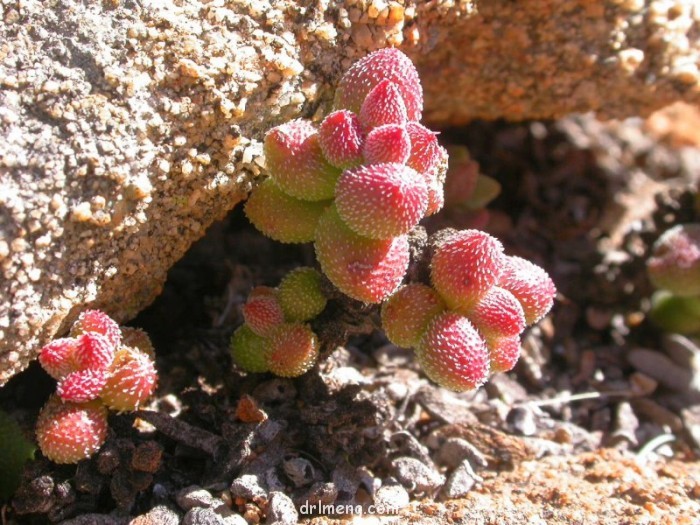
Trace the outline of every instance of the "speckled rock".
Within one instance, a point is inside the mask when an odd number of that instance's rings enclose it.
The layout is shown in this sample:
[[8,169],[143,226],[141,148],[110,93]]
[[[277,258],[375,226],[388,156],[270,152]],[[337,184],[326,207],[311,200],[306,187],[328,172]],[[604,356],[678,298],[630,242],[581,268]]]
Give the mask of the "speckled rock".
[[[410,47],[425,87],[426,109],[424,117],[431,123],[460,124],[476,118],[487,119],[505,118],[511,120],[550,118],[574,112],[596,111],[602,117],[645,115],[678,99],[700,103],[700,4],[695,0],[540,0],[523,4],[501,0],[489,2],[428,2],[416,11],[415,23],[411,24],[403,45]],[[453,17],[457,10],[462,16]]]
[[399,45],[416,61],[426,88],[426,119],[435,125],[454,124],[478,117],[516,119],[557,116],[571,111],[598,110],[609,116],[643,114],[674,100],[700,101],[697,39],[700,9],[694,0],[640,2],[636,0],[545,0],[523,7],[511,2],[419,2],[415,0],[351,0],[329,3],[263,0],[162,2],[49,0],[30,0],[5,6],[0,33],[3,44],[0,56],[0,189],[0,385],[26,366],[46,341],[65,332],[82,308],[100,307],[121,323],[134,316],[158,294],[169,269],[208,226],[242,200],[264,167],[260,141],[267,128],[297,116],[321,117],[328,109],[336,80],[354,60],[379,47]]

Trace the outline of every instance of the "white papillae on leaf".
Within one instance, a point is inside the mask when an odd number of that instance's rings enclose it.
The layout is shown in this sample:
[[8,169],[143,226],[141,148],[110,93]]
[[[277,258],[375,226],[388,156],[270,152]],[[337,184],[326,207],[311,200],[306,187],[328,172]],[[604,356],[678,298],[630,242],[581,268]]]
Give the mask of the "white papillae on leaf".
[[364,146],[363,153],[366,164],[389,163],[394,163],[405,164],[410,156],[411,148],[410,138],[405,126],[396,124],[388,124],[372,129],[368,134]]
[[107,433],[107,410],[102,404],[96,401],[81,404],[64,402],[57,396],[52,396],[42,409],[37,420],[36,432],[37,442],[43,454],[53,462],[61,464],[72,464],[89,457],[97,451],[105,441]]
[[477,230],[463,230],[451,235],[436,249],[431,262],[431,278],[432,284],[451,309],[467,312],[499,281],[505,262],[502,244],[495,238],[484,232]]
[[393,163],[362,166],[345,171],[339,180],[336,190],[336,206],[339,215],[349,228],[359,235],[375,239],[387,239],[406,233],[418,223],[425,213],[428,201],[428,191],[424,180],[421,175],[405,165]]
[[381,315],[382,327],[390,341],[398,346],[406,348],[414,347],[418,345],[431,321],[446,308],[444,303],[435,290],[426,285],[419,283],[412,283],[399,288],[382,306]]
[[315,364],[319,351],[319,344],[316,335],[307,325],[298,323],[285,323],[274,330],[270,337],[269,344],[269,350],[266,356],[267,364],[271,372],[282,377],[297,377],[308,371]]
[[399,87],[394,83],[388,80],[383,80],[370,91],[363,102],[358,116],[361,126],[366,130],[385,125],[392,124],[402,125],[406,123],[408,119],[406,106]]
[[70,335],[74,337],[88,332],[100,334],[107,338],[110,344],[116,349],[121,342],[121,330],[118,324],[110,317],[105,313],[99,310],[86,310],[80,313],[78,318],[71,327]]
[[367,55],[353,64],[343,76],[336,91],[334,105],[336,109],[348,109],[358,114],[366,95],[380,82],[386,79],[398,85],[404,100],[409,120],[420,121],[423,107],[423,98],[422,89],[417,71],[410,59],[401,51],[391,48],[384,48]]
[[265,336],[270,333],[272,329],[284,322],[284,313],[275,290],[268,287],[258,286],[252,290],[247,300],[242,309],[243,316],[246,323],[252,331],[261,336]]
[[456,391],[467,391],[480,387],[486,380],[489,373],[489,353],[484,340],[472,323],[465,317],[456,313],[448,311],[438,315],[430,324],[416,352],[417,360],[428,377],[443,387]]
[[364,138],[357,115],[347,110],[339,110],[331,113],[322,121],[319,127],[319,142],[325,158],[333,165],[343,169],[357,165],[361,163]]
[[333,197],[335,183],[340,173],[339,169],[331,165],[324,156],[320,145],[318,133],[310,122],[303,120],[295,120],[271,129],[266,135],[264,141],[264,151],[268,170],[272,179],[283,192],[292,197],[306,201],[317,201],[329,199]]
[[279,301],[286,319],[290,321],[308,321],[319,315],[325,308],[327,301],[321,287],[322,278],[320,273],[311,267],[299,267],[287,274],[281,282],[278,288]]
[[486,344],[489,352],[490,360],[490,369],[491,373],[507,372],[513,369],[519,358],[521,350],[521,343],[519,335],[494,338],[489,339]]
[[153,361],[145,354],[135,348],[123,347],[117,353],[113,363],[109,370],[107,381],[101,393],[101,398],[105,405],[114,410],[123,411],[132,411],[137,409],[154,393],[157,382],[157,374]]
[[496,337],[517,336],[523,331],[526,325],[524,311],[518,299],[510,292],[498,286],[493,286],[476,304],[469,314],[469,318],[484,336],[488,338]]
[[330,201],[312,202],[303,201],[287,195],[278,188],[271,179],[267,179],[252,192],[245,205],[244,210],[248,218],[255,227],[265,235],[279,242],[286,243],[303,243],[313,241],[317,223]]
[[504,270],[499,281],[499,285],[513,294],[518,300],[523,308],[526,324],[531,325],[535,323],[548,313],[552,306],[556,293],[556,288],[553,282],[545,270],[531,262],[516,256],[507,256],[504,262]]
[[100,394],[107,381],[106,369],[91,370],[93,369],[88,369],[71,372],[58,382],[56,393],[62,400],[80,403],[96,399]]
[[370,239],[358,235],[348,228],[340,218],[335,207],[331,207],[322,216],[317,227],[315,247],[317,257],[323,272],[340,291],[353,298],[368,303],[380,303],[395,291],[405,275],[409,261],[409,245],[407,236],[403,235],[383,240]]

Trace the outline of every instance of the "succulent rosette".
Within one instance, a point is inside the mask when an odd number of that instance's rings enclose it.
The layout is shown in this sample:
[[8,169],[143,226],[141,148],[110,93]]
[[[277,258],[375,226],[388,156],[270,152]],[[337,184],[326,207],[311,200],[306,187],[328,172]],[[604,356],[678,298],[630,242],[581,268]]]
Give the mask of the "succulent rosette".
[[[269,179],[254,189],[246,205],[246,214],[254,225],[266,235],[278,241],[295,243],[314,242],[318,259],[325,274],[340,291],[363,302],[380,303],[391,295],[401,282],[407,263],[406,234],[425,216],[437,212],[444,201],[442,193],[447,155],[434,133],[419,123],[423,103],[422,90],[417,71],[408,57],[396,49],[383,49],[368,55],[354,64],[341,79],[336,94],[334,109],[317,127],[307,120],[295,120],[273,128],[265,135],[264,148]],[[335,243],[329,237],[329,229],[338,234],[339,238]],[[343,256],[330,256],[337,251],[351,255],[356,261]]]
[[43,347],[39,354],[39,363],[57,382],[56,394],[51,397],[39,415],[36,432],[39,446],[46,457],[58,463],[74,463],[91,455],[100,448],[107,434],[107,410],[132,411],[138,409],[153,393],[157,383],[157,373],[154,362],[153,347],[146,333],[139,329],[122,327],[100,310],[86,310],[80,314],[70,330],[71,337],[54,340]]

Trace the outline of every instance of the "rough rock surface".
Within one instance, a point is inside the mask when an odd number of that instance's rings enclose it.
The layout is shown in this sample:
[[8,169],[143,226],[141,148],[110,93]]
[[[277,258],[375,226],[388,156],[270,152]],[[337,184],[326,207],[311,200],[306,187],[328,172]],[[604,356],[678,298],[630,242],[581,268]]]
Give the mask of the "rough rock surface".
[[426,118],[434,124],[459,123],[476,117],[513,119],[554,116],[593,108],[611,116],[644,113],[676,99],[699,102],[698,63],[700,9],[693,0],[643,2],[639,0],[547,0],[529,3],[526,10],[512,2],[348,0],[342,3],[258,0],[160,1],[3,0],[0,54],[0,240],[0,385],[28,364],[42,344],[66,329],[80,310],[88,306],[102,308],[121,322],[130,318],[157,296],[168,269],[211,223],[244,198],[254,177],[261,172],[260,139],[267,128],[292,117],[321,115],[327,110],[335,80],[355,59],[380,46],[400,45],[416,60],[426,87]]

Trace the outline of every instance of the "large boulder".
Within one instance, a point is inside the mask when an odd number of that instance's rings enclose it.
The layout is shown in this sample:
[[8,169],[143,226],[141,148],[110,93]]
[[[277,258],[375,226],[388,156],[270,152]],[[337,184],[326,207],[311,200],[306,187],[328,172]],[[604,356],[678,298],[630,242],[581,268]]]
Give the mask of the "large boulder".
[[417,63],[426,88],[426,117],[432,125],[456,124],[475,118],[550,118],[573,111],[597,110],[611,117],[645,113],[674,100],[699,101],[698,62],[700,9],[693,0],[671,2],[556,0],[521,3],[503,0],[450,2],[388,1],[305,2],[289,0],[183,0],[174,3],[155,0],[27,0],[4,6],[4,23],[0,28],[0,205],[0,385],[29,363],[43,344],[65,330],[82,308],[100,307],[121,322],[131,318],[157,295],[169,269],[210,224],[242,200],[264,167],[260,141],[267,128],[297,116],[317,117],[327,111],[337,78],[356,59],[379,46],[401,46]]

